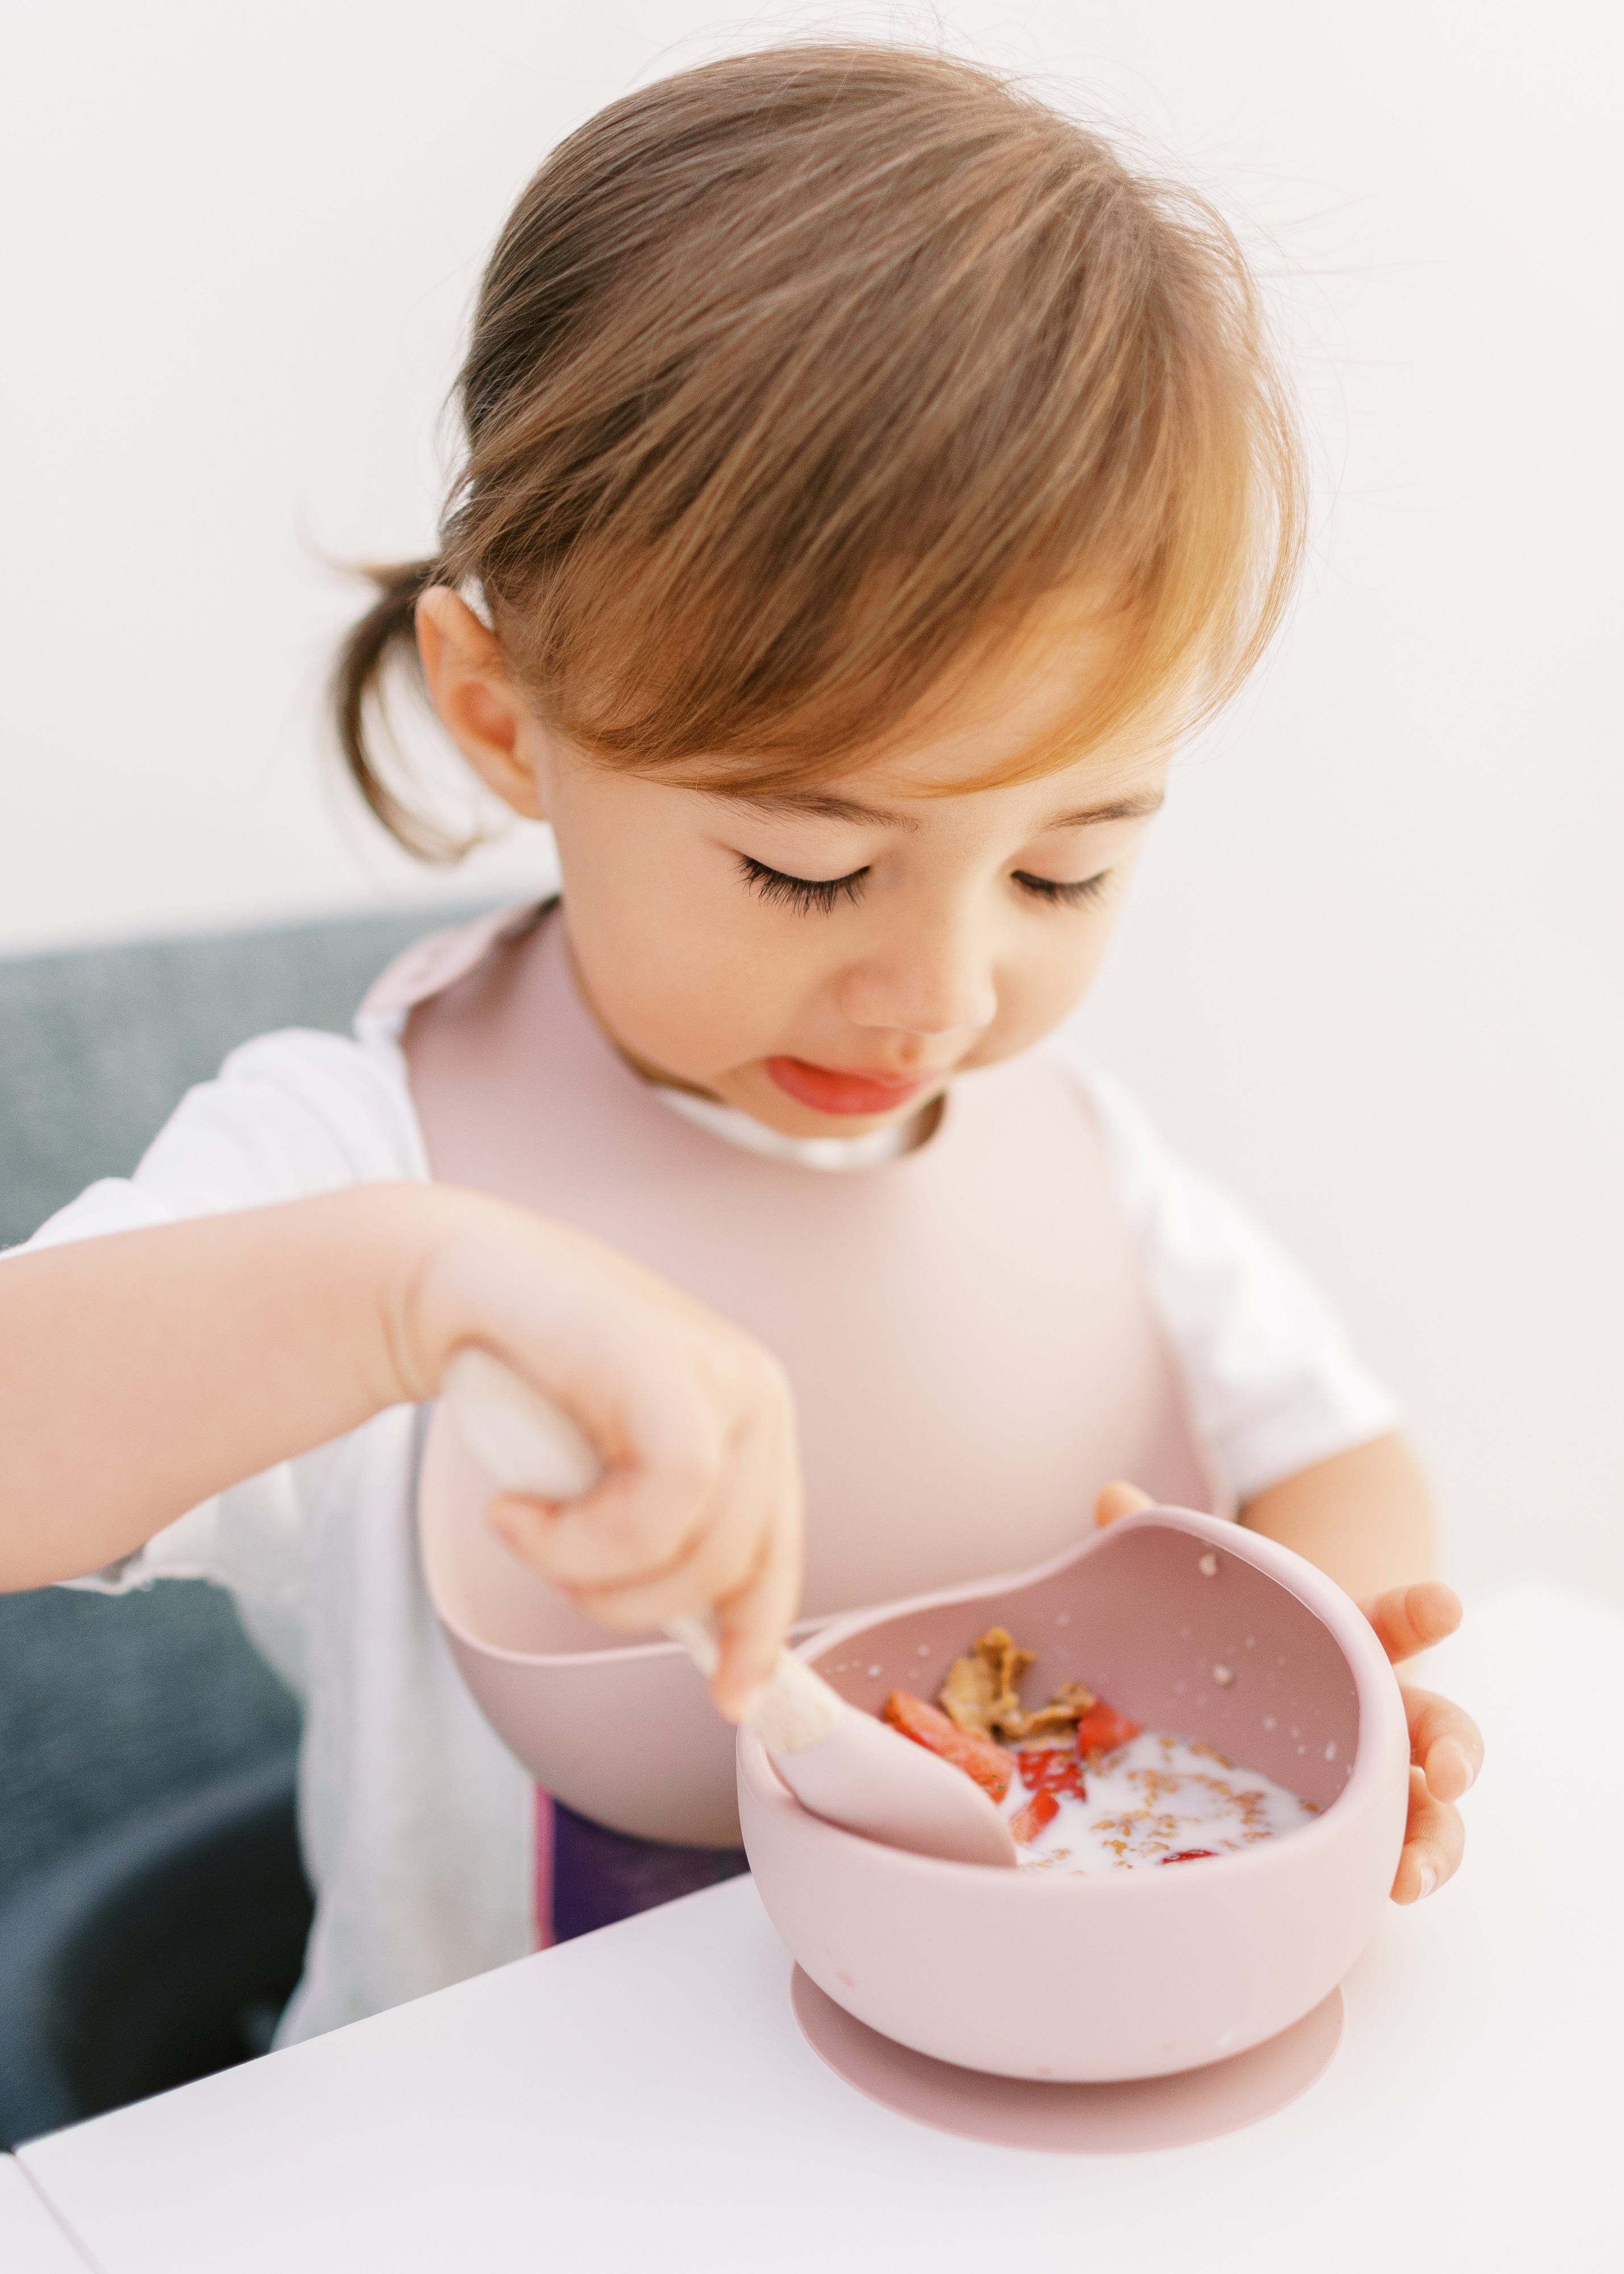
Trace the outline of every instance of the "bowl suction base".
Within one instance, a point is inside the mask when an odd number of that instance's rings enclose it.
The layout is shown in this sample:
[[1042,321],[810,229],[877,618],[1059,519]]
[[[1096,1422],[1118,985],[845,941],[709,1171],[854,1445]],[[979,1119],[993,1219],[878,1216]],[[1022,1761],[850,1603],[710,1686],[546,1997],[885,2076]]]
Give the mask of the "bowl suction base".
[[831,2068],[867,2097],[913,2120],[949,2133],[1003,2146],[1066,2154],[1123,2154],[1186,2145],[1239,2129],[1286,2106],[1308,2089],[1327,2067],[1341,2038],[1344,2007],[1340,1988],[1281,2034],[1229,2059],[1177,2074],[1110,2083],[1044,2082],[981,2073],[936,2059],[893,2042],[845,2012],[797,1966],[791,1984],[793,2011],[807,2041]]

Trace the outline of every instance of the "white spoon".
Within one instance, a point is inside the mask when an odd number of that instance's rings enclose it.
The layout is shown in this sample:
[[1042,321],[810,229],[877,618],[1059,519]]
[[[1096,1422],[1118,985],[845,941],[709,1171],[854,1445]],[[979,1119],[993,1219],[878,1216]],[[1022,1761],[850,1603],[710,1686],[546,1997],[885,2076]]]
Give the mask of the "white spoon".
[[[745,1717],[789,1788],[809,1813],[890,1846],[951,1861],[1013,1866],[1018,1854],[1006,1821],[990,1798],[966,1773],[845,1701],[805,1663],[782,1650],[772,1675],[756,1694]],[[558,1502],[577,1500],[593,1490],[604,1472],[595,1450],[574,1422],[490,1352],[469,1345],[455,1353],[445,1370],[440,1388],[471,1454],[502,1489]],[[697,1614],[672,1619],[664,1629],[709,1679],[718,1660],[714,1621]]]

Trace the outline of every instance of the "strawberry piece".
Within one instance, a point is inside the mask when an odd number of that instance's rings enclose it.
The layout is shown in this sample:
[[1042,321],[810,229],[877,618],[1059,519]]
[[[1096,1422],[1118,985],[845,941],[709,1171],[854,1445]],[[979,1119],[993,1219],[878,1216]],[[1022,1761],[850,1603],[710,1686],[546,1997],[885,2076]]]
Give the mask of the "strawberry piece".
[[1215,1857],[1216,1851],[1198,1849],[1171,1852],[1160,1859],[1163,1864],[1199,1859]]
[[1087,1797],[1080,1763],[1071,1751],[1055,1745],[1026,1749],[1017,1754],[1017,1764],[1022,1784],[1028,1792],[1049,1790],[1083,1800]]
[[881,1709],[883,1720],[900,1733],[970,1775],[995,1802],[1001,1802],[1009,1789],[1011,1773],[1009,1755],[989,1740],[962,1729],[937,1708],[904,1690],[893,1690]]
[[1077,1724],[1076,1736],[1078,1753],[1083,1757],[1095,1757],[1109,1752],[1128,1743],[1140,1733],[1141,1725],[1102,1703],[1097,1703]]
[[1036,1791],[1010,1821],[1011,1833],[1018,1844],[1029,1844],[1059,1811],[1059,1800],[1053,1789],[1044,1788]]

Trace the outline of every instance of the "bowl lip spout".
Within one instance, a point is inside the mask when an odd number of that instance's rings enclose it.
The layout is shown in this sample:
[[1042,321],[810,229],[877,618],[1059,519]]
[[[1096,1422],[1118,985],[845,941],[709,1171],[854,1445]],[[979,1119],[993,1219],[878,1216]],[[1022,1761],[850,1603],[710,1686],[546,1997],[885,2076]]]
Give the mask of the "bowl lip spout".
[[[1408,1760],[1408,1738],[1402,1700],[1395,1672],[1372,1627],[1352,1599],[1331,1578],[1291,1549],[1225,1518],[1160,1504],[1124,1517],[1037,1566],[868,1608],[832,1621],[798,1645],[795,1654],[812,1664],[873,1630],[919,1611],[968,1603],[1040,1583],[1094,1556],[1116,1552],[1138,1531],[1170,1528],[1207,1547],[1244,1560],[1298,1599],[1331,1634],[1353,1676],[1359,1713],[1358,1739],[1348,1781],[1321,1815],[1293,1834],[1290,1845],[1305,1861],[1358,1811],[1372,1787],[1392,1779],[1395,1763]],[[870,1850],[877,1844],[814,1816],[796,1800],[749,1729],[741,1727],[738,1751],[739,1779],[775,1807],[790,1811],[808,1835]],[[1182,1878],[1178,1874],[1062,1875],[998,1872],[1040,1897],[1125,1897],[1132,1887],[1143,1894]],[[1214,1857],[1210,1870],[1231,1873],[1273,1866],[1272,1842],[1260,1849]],[[898,1865],[914,1864],[926,1872],[989,1872],[994,1866],[957,1863],[884,1849]]]

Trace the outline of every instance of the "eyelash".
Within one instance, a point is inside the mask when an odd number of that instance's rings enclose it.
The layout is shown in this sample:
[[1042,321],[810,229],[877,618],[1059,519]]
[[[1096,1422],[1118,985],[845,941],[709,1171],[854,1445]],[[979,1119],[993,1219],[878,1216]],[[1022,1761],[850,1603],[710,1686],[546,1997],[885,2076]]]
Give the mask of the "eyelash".
[[786,874],[741,854],[738,857],[743,878],[764,901],[791,907],[799,914],[830,913],[842,898],[852,902],[859,898],[869,869],[866,866],[845,877],[831,880],[809,880]]
[[1074,908],[1088,905],[1101,894],[1109,882],[1110,873],[1108,870],[1086,879],[1072,882],[1061,882],[1033,877],[1024,872],[1014,872],[1013,880],[1025,891],[1041,902]]
[[[839,878],[813,881],[778,871],[743,854],[737,855],[744,881],[767,903],[788,907],[799,914],[830,913],[841,900],[857,901],[869,871],[867,866]],[[1059,882],[1015,871],[1012,879],[1022,890],[1043,903],[1075,908],[1086,906],[1100,897],[1109,879],[1109,870],[1077,882]]]

